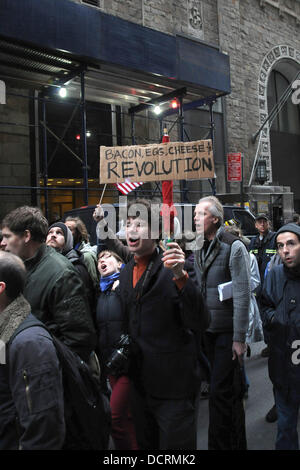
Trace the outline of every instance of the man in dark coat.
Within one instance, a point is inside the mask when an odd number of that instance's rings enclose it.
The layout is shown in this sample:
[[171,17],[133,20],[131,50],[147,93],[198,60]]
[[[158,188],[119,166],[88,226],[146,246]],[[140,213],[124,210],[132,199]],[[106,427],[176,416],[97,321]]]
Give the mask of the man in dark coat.
[[94,284],[94,288],[98,288],[99,278],[99,274],[97,268],[97,246],[91,246],[89,242],[89,235],[86,227],[83,221],[78,217],[72,217],[70,216],[66,218],[65,223],[72,233],[73,239],[74,249],[82,253],[84,258],[85,263],[90,276]]
[[17,255],[24,261],[27,272],[27,277],[25,286],[24,295],[32,307],[32,313],[49,328],[51,332],[81,356],[87,362],[96,345],[96,335],[86,294],[83,283],[72,265],[65,257],[58,253],[51,247],[46,246],[45,241],[48,229],[47,221],[38,208],[24,206],[16,209],[3,218],[2,226],[3,238],[1,244],[6,250]]
[[[151,211],[151,202],[144,200],[137,200],[128,205],[128,213],[133,214],[136,201],[138,209],[137,215],[127,217],[126,234],[127,244],[132,257],[120,274],[120,294],[125,315],[128,320],[128,331],[134,342],[134,351],[129,373],[135,385],[133,407],[139,449],[196,449],[196,420],[194,402],[198,387],[198,367],[197,350],[194,332],[204,331],[209,321],[209,315],[199,291],[184,268],[185,256],[177,243],[168,243],[168,249],[164,253],[158,246],[159,234],[151,233],[151,222],[159,219],[159,212]],[[145,210],[141,211],[142,204]]]
[[58,221],[49,226],[46,242],[47,246],[51,246],[59,253],[65,256],[72,264],[80,276],[84,284],[85,289],[93,319],[95,320],[96,299],[97,297],[98,289],[94,288],[93,282],[85,263],[83,253],[73,247],[73,236],[71,230],[62,222]]
[[1,350],[0,373],[0,450],[57,450],[62,448],[65,436],[64,405],[62,379],[61,371],[55,348],[47,331],[39,326],[33,326],[23,330],[14,337],[17,330],[27,318],[31,317],[31,307],[22,294],[26,276],[26,272],[23,262],[13,254],[0,251],[0,346]]
[[274,387],[275,402],[278,419],[278,426],[276,442],[276,450],[299,450],[299,444],[297,430],[298,415],[300,403],[300,227],[294,223],[289,223],[279,229],[275,236],[278,252],[282,260],[283,264],[273,267],[266,278],[262,295],[262,305],[263,323],[269,334],[269,345],[270,349],[269,362],[269,375]]
[[[240,239],[225,231],[222,226],[223,220],[223,207],[219,200],[213,196],[201,198],[195,209],[195,224],[198,235],[198,239],[204,237],[203,247],[195,253],[195,269],[199,286],[211,315],[211,320],[204,336],[205,351],[211,364],[211,374],[209,404],[209,417],[208,446],[209,450],[245,450],[247,446],[246,440],[244,408],[242,400],[243,396],[241,368],[246,347],[245,341],[249,320],[250,294],[250,270],[249,255],[246,248]],[[232,290],[231,295],[226,296],[224,300],[220,300],[219,285],[230,283]]]
[[255,219],[255,227],[259,233],[256,237],[252,238],[249,247],[249,251],[255,255],[257,259],[262,285],[265,275],[265,270],[267,265],[273,256],[276,252],[275,233],[270,228],[270,220],[266,214],[258,214]]
[[[260,289],[256,293],[256,297],[258,306],[261,311],[260,301],[261,293],[263,286],[265,275],[266,268],[271,259],[276,253],[275,233],[270,228],[270,222],[269,218],[266,214],[262,213],[256,216],[255,223],[256,228],[259,233],[256,237],[252,238],[249,247],[249,251],[255,255],[257,259],[260,274],[261,284]],[[268,346],[263,349],[261,353],[262,357],[268,357],[269,351]],[[268,332],[264,330],[264,342],[268,345]]]

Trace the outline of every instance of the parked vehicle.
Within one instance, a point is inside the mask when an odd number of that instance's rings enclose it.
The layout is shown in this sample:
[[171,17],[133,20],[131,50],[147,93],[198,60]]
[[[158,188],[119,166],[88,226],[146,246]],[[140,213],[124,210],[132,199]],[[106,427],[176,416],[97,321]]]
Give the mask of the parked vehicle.
[[243,233],[246,237],[251,238],[257,235],[257,231],[255,227],[255,216],[248,210],[238,206],[230,205],[224,205],[224,221],[233,219],[237,221],[242,229]]

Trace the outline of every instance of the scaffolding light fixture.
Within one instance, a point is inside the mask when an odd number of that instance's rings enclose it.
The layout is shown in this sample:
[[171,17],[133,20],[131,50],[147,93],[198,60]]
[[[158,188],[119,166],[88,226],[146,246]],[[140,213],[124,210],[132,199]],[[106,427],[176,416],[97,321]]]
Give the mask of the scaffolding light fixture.
[[67,95],[67,91],[66,87],[62,86],[59,89],[59,95],[61,98],[65,98]]
[[161,114],[162,110],[160,106],[158,105],[156,105],[153,110],[153,112],[157,115]]
[[170,107],[173,109],[177,109],[179,105],[177,99],[173,99],[171,102]]
[[136,106],[129,108],[128,113],[130,114],[134,114],[142,111],[146,109],[149,109],[149,106],[158,105],[172,100],[176,98],[178,99],[186,95],[187,91],[186,87],[182,87],[184,88],[177,89],[169,93],[153,99],[148,101],[149,102],[142,103]]

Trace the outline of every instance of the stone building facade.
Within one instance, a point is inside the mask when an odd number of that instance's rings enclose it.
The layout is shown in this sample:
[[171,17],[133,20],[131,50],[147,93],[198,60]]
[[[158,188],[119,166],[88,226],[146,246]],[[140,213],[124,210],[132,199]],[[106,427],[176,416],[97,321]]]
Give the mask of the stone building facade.
[[[272,155],[271,135],[268,122],[254,142],[252,137],[258,130],[267,117],[271,110],[268,104],[268,88],[271,72],[279,69],[291,83],[300,66],[300,2],[296,0],[207,0],[166,1],[152,0],[111,1],[99,0],[98,5],[106,12],[170,34],[180,34],[190,36],[218,47],[230,56],[231,82],[231,94],[223,99],[223,114],[226,130],[225,152],[242,152],[244,159],[244,186],[255,184],[255,174],[252,174],[254,161],[258,159],[266,161],[267,183],[270,187],[270,194],[275,191],[275,200],[281,192],[286,196],[289,190],[286,186],[290,187],[296,198],[296,208],[300,211],[300,194],[296,191],[297,181],[287,176],[283,182],[278,177],[274,180],[272,169],[272,158],[281,159],[288,165],[289,143],[285,146],[286,154]],[[229,191],[235,193],[240,191],[240,185],[236,183],[226,184],[226,164],[224,159],[223,167],[217,166],[217,192],[222,193]],[[293,204],[291,194],[285,202],[287,217],[293,209]],[[267,200],[265,188],[260,199]],[[269,206],[275,202],[269,197]],[[254,204],[253,209],[260,209]]]

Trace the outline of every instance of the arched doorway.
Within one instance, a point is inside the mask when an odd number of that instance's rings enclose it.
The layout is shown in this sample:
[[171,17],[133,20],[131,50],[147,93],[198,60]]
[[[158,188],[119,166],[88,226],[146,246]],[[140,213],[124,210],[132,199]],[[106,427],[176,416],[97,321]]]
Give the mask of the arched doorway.
[[[294,203],[295,211],[300,212],[300,187],[299,183],[300,165],[300,106],[292,103],[291,96],[284,105],[279,113],[275,118],[270,128],[270,145],[272,164],[272,179],[274,185],[289,186],[294,194]],[[270,73],[267,88],[267,95],[268,107],[269,113],[288,87],[293,81],[300,67],[296,62],[286,59],[282,59],[276,63]]]

